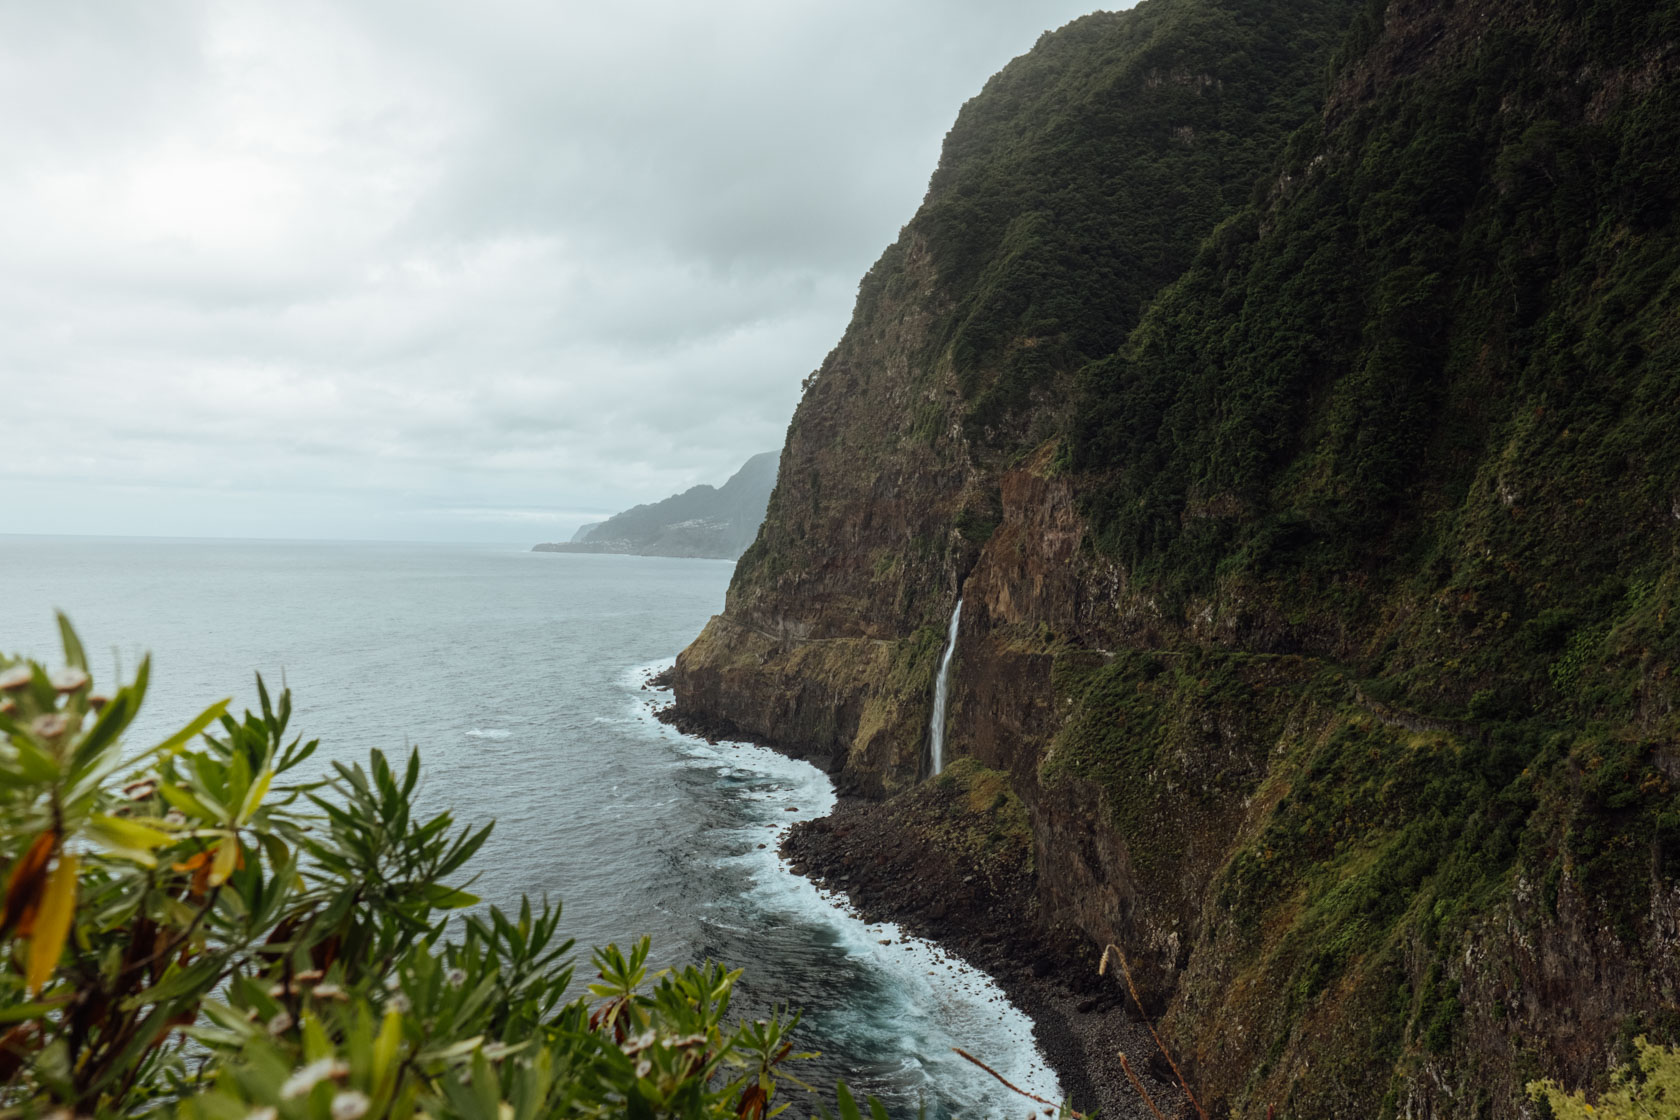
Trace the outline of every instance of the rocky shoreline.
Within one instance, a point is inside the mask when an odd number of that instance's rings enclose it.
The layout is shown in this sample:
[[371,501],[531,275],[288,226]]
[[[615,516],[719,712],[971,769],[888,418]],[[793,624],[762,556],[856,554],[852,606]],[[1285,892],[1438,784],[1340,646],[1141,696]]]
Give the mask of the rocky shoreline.
[[[1152,1120],[1153,1115],[1126,1079],[1117,1055],[1123,1051],[1164,1116],[1195,1116],[1116,976],[1099,976],[1100,948],[1041,927],[1031,861],[1007,845],[988,845],[968,827],[986,820],[965,805],[973,791],[957,779],[929,781],[888,803],[843,796],[830,816],[794,825],[781,848],[794,871],[844,895],[867,921],[893,921],[908,933],[937,944],[993,977],[1011,1001],[1034,1020],[1036,1041],[1076,1108],[1108,1117]],[[670,706],[659,710],[658,718],[680,731],[715,742],[734,739],[782,749],[778,744],[711,720],[697,719]]]

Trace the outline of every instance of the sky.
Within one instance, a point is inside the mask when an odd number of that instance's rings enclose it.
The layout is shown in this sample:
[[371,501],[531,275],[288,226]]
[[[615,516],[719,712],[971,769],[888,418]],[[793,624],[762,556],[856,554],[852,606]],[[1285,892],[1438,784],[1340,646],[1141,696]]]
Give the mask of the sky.
[[720,485],[750,454],[780,447],[803,380],[841,337],[862,275],[916,210],[958,107],[1039,36],[1090,9],[1060,0],[546,0],[456,1],[0,0],[0,494],[0,533],[537,542],[567,538],[578,524],[706,482]]

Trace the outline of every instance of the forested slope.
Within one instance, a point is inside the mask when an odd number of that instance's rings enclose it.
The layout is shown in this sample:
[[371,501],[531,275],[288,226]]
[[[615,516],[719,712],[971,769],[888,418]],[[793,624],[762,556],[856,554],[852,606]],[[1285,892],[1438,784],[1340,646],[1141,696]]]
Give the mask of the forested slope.
[[1287,131],[1311,115],[1316,79],[1350,9],[1348,0],[1223,4],[1197,0],[1155,0],[1130,12],[1091,15],[1049,35],[993,79],[959,114],[922,208],[862,281],[852,325],[812,379],[792,422],[764,531],[740,561],[726,611],[679,668],[696,712],[802,748],[856,758],[845,779],[860,788],[894,788],[914,778],[936,648],[960,583],[1001,514],[1000,475],[1022,448],[1064,430],[1078,366],[1119,346],[1155,288],[1187,266],[1200,239],[1241,203]]
[[964,598],[947,749],[1007,774],[1033,822],[1038,925],[1075,956],[1111,941],[1125,946],[1205,1093],[1240,1115],[1524,1116],[1531,1078],[1589,1086],[1636,1033],[1671,1037],[1680,1000],[1675,605],[1680,592],[1680,231],[1680,9],[1650,0],[1238,4],[1229,0],[1148,0],[1130,12],[1086,18],[1042,40],[963,109],[922,209],[862,285],[854,325],[811,384],[794,420],[767,526],[739,569],[726,611],[678,661],[678,700],[691,714],[826,754],[853,789],[886,794],[919,778],[933,664],[950,606]]

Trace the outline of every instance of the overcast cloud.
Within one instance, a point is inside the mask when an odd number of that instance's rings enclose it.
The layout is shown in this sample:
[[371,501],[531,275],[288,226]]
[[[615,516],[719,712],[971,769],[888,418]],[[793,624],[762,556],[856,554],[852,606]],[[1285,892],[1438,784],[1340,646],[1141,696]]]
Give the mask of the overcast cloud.
[[600,2],[366,0],[356,3],[0,1],[0,484],[6,497],[0,532],[533,541],[566,537],[578,523],[706,481],[719,484],[751,453],[780,446],[802,380],[840,337],[861,275],[916,209],[956,109],[1002,64],[1086,8],[1063,0],[747,0]]

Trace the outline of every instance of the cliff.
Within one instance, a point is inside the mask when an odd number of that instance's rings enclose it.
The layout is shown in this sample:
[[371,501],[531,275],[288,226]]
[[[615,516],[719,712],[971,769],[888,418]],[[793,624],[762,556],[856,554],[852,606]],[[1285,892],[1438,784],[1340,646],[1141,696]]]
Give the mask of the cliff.
[[736,559],[756,537],[777,475],[777,453],[767,452],[753,456],[719,489],[703,484],[656,503],[640,505],[601,522],[582,526],[569,542],[538,544],[532,551],[601,553],[700,558]]
[[1668,416],[1680,399],[1680,240],[1673,222],[1680,172],[1680,15],[1663,3],[1237,3],[1233,0],[1147,0],[1129,13],[1092,15],[1042,39],[962,109],[922,208],[862,283],[853,323],[810,384],[792,423],[764,529],[739,564],[724,611],[679,659],[673,680],[682,712],[830,759],[844,789],[889,797],[925,778],[926,723],[944,623],[963,598],[946,752],[1008,775],[1033,835],[1035,916],[1048,938],[1124,946],[1201,1094],[1237,1116],[1528,1116],[1525,1082],[1542,1076],[1589,1088],[1635,1032],[1672,1040],[1680,1000],[1675,602],[1680,562],[1680,447]]

